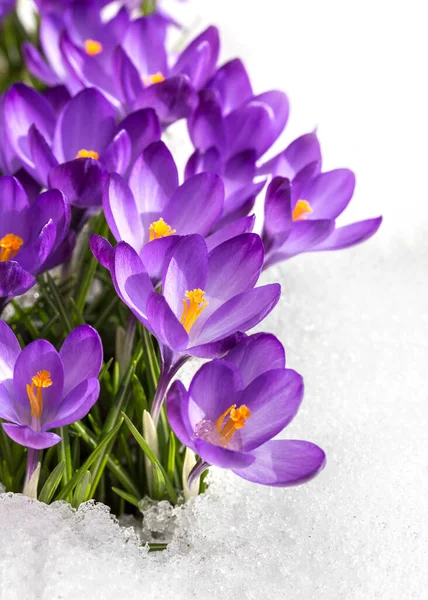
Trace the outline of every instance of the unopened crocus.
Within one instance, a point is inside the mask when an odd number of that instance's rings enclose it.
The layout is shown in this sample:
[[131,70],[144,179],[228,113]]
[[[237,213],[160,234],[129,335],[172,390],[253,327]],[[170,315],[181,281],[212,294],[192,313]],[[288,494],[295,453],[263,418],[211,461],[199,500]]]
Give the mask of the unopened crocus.
[[[182,235],[197,234],[207,238],[210,249],[229,238],[248,231],[252,226],[252,219],[242,220],[213,236],[208,236],[223,212],[224,188],[222,181],[217,175],[210,173],[202,173],[189,178],[185,183],[179,186],[177,168],[170,152],[163,142],[154,142],[138,158],[129,178],[129,185],[117,174],[112,174],[104,190],[103,204],[105,216],[111,231],[118,242],[124,241],[134,248],[142,260],[155,286],[159,283],[165,263]],[[107,241],[97,236],[91,236],[91,246],[95,255],[104,264],[107,256],[112,250]]]
[[154,111],[149,109],[135,112],[118,124],[114,109],[104,96],[96,89],[85,89],[65,104],[58,117],[49,101],[35,90],[19,82],[12,86],[6,96],[3,106],[7,139],[12,151],[22,167],[43,186],[56,187],[65,193],[69,202],[80,208],[101,206],[103,187],[110,172],[126,173],[137,157],[147,145],[160,138],[160,126]]
[[98,379],[103,357],[102,344],[98,334],[91,326],[83,325],[73,330],[66,338],[59,352],[46,340],[36,340],[21,350],[15,335],[7,324],[0,320],[0,417],[8,422],[2,424],[4,430],[11,439],[29,449],[26,480],[27,484],[37,464],[39,450],[53,446],[61,440],[60,436],[50,430],[68,425],[85,417],[98,398],[100,389]]
[[276,140],[283,130],[288,119],[289,107],[286,95],[279,91],[269,91],[257,96],[253,95],[250,82],[241,61],[236,60],[228,63],[218,71],[214,79],[207,84],[208,88],[200,91],[198,107],[188,121],[189,134],[196,149],[186,165],[186,176],[205,171],[217,173],[222,176],[225,183],[226,193],[223,217],[220,226],[248,214],[264,185],[264,181],[254,181],[256,174],[256,163]]
[[221,356],[235,344],[239,333],[249,330],[265,318],[278,302],[280,295],[279,283],[255,288],[263,263],[263,247],[260,237],[255,234],[242,234],[224,242],[209,252],[203,237],[196,235],[184,236],[177,244],[172,252],[162,278],[162,294],[155,291],[145,266],[135,250],[124,242],[118,243],[110,260],[109,266],[116,291],[121,299],[141,322],[157,339],[161,348],[162,372],[152,411],[155,422],[158,416],[162,400],[169,382],[178,369],[189,356],[208,358]]
[[262,238],[265,246],[265,268],[301,253],[328,250],[338,250],[358,244],[374,235],[381,223],[382,217],[373,218],[336,228],[336,218],[343,212],[353,195],[355,180],[353,173],[347,169],[338,169],[310,177],[295,178],[292,185],[287,178],[275,177],[269,186],[266,195]]
[[74,245],[74,235],[69,232],[70,216],[70,208],[63,194],[57,190],[49,190],[39,195],[31,205],[21,184],[15,177],[3,176],[0,180],[0,311],[10,298],[24,293],[35,284],[35,275],[52,268],[68,258]]
[[301,484],[316,476],[325,465],[325,454],[318,446],[310,442],[297,440],[273,440],[295,417],[303,397],[303,378],[294,371],[285,367],[285,356],[283,347],[273,335],[261,333],[245,338],[222,359],[214,360],[202,366],[193,379],[187,392],[180,380],[173,383],[167,397],[167,413],[172,429],[182,443],[199,455],[200,459],[190,475],[190,483],[211,465],[230,469],[239,476],[256,483],[280,487]]

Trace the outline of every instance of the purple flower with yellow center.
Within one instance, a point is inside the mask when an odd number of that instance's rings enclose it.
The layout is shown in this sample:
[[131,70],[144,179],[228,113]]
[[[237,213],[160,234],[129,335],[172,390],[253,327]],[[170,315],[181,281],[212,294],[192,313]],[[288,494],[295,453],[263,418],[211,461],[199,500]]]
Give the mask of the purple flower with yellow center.
[[27,483],[37,465],[38,451],[56,444],[61,440],[60,436],[50,430],[68,425],[82,419],[89,411],[98,398],[100,389],[98,378],[103,356],[101,340],[97,332],[90,326],[83,325],[73,330],[66,338],[59,352],[46,340],[36,340],[22,350],[15,335],[6,323],[0,320],[0,417],[8,422],[2,424],[4,431],[14,441],[29,448],[27,468]]
[[118,124],[114,109],[104,96],[96,89],[85,89],[65,104],[58,117],[49,101],[35,90],[21,83],[13,85],[7,94],[3,105],[7,138],[12,151],[19,163],[40,185],[54,187],[63,191],[70,203],[83,208],[100,206],[102,201],[102,190],[110,172],[127,173],[137,157],[147,145],[160,138],[160,126],[153,109],[141,110],[131,114]]
[[187,392],[180,380],[173,383],[167,397],[167,411],[170,424],[174,432],[182,443],[192,449],[201,458],[189,476],[190,483],[211,465],[229,469],[244,479],[261,484],[280,487],[301,484],[314,477],[325,466],[325,454],[320,448],[311,442],[296,440],[273,440],[291,421],[297,413],[303,397],[303,382],[301,376],[294,371],[285,367],[285,355],[283,347],[273,335],[261,333],[243,339],[222,359],[214,360],[202,366],[193,379]]
[[360,243],[374,235],[381,223],[382,217],[373,218],[336,228],[335,219],[340,215],[352,198],[355,182],[354,174],[346,169],[338,169],[301,180],[297,176],[292,185],[287,178],[275,177],[267,189],[262,237],[265,247],[266,256],[264,268],[301,253],[306,252],[343,249]]
[[186,176],[203,171],[214,172],[222,176],[226,189],[226,195],[222,225],[247,214],[264,185],[263,181],[254,182],[257,173],[256,162],[271,147],[283,130],[288,120],[289,104],[286,95],[279,91],[270,91],[254,96],[249,79],[242,62],[236,59],[225,64],[207,84],[207,88],[200,92],[198,106],[188,121],[189,134],[196,149],[186,165]]
[[[189,178],[185,183],[179,186],[177,167],[170,152],[163,142],[153,142],[137,160],[129,178],[129,185],[117,174],[111,175],[104,191],[103,204],[105,216],[111,231],[118,242],[125,241],[138,253],[155,285],[159,282],[166,262],[181,236],[195,233],[207,238],[207,243],[210,249],[229,238],[252,229],[253,219],[248,218],[235,223],[225,231],[208,236],[223,212],[224,188],[222,181],[216,174],[202,173]],[[108,242],[98,236],[91,236],[91,248],[102,264],[108,263],[112,248]]]
[[280,287],[278,283],[255,288],[263,263],[263,245],[259,236],[252,234],[242,234],[222,243],[209,252],[204,239],[197,234],[182,237],[172,251],[162,277],[162,294],[155,291],[145,266],[135,250],[125,242],[118,243],[110,257],[108,263],[116,291],[121,299],[141,322],[157,339],[161,348],[162,371],[152,410],[154,419],[157,419],[165,391],[172,377],[189,356],[208,358],[221,356],[236,343],[237,335],[254,327],[274,308],[280,298]]
[[10,298],[24,293],[35,284],[35,275],[52,268],[68,258],[74,245],[74,235],[69,232],[70,216],[70,208],[62,193],[57,190],[49,190],[39,195],[31,205],[21,184],[15,177],[3,176],[0,180],[0,311]]

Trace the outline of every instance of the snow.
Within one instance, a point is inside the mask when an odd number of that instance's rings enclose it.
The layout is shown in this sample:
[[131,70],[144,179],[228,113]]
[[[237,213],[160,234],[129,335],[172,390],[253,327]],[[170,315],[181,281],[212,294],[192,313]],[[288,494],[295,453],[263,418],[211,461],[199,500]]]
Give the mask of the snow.
[[327,450],[328,466],[315,481],[295,489],[261,488],[215,469],[207,494],[174,511],[175,536],[167,551],[148,554],[131,529],[122,529],[103,506],[83,505],[77,512],[63,504],[48,507],[18,495],[0,495],[0,599],[69,600],[82,597],[142,599],[175,598],[331,600],[407,600],[428,598],[428,401],[426,389],[426,361],[428,354],[427,268],[428,264],[428,207],[425,182],[428,95],[423,81],[427,46],[421,2],[411,1],[404,6],[397,2],[351,2],[304,0],[298,2],[199,0],[200,29],[205,22],[216,21],[223,32],[224,58],[242,54],[259,91],[275,86],[287,90],[293,107],[283,144],[318,124],[327,167],[351,166],[357,173],[357,191],[347,221],[384,214],[385,220],[376,238],[359,247],[344,252],[304,255],[268,271],[263,281],[280,280],[284,291],[280,304],[262,327],[277,334],[286,346],[288,364],[305,376],[306,393],[302,409],[284,436],[312,440]]

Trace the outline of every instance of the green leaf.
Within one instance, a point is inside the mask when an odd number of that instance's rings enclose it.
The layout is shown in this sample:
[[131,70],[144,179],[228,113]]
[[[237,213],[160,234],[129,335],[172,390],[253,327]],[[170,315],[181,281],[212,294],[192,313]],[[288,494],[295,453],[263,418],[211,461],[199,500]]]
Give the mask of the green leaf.
[[72,505],[74,508],[78,508],[81,503],[85,501],[90,498],[91,484],[92,476],[90,471],[87,469],[79,479],[76,485],[75,491],[73,496]]
[[170,481],[174,481],[175,467],[176,443],[175,434],[170,430],[170,436],[168,446],[167,470],[167,472]]
[[69,316],[69,310],[64,303],[63,299],[54,280],[48,272],[44,276],[48,290],[50,293],[52,302],[57,310],[54,312],[58,312],[67,332],[65,333],[70,333],[73,328],[72,323]]
[[114,492],[124,500],[138,508],[139,508],[139,502],[137,498],[133,495],[115,487],[111,487],[112,491]]
[[112,442],[113,442],[118,433],[123,422],[123,419],[121,419],[116,425],[99,443],[77,472],[74,474],[72,478],[58,495],[56,500],[65,500],[69,493],[73,491],[79,480],[83,475],[99,457],[104,452],[106,447]]
[[49,504],[59,485],[65,471],[65,461],[62,461],[56,465],[56,466],[50,474],[45,483],[41,491],[38,496],[38,500],[47,504]]
[[153,465],[156,465],[159,469],[162,475],[166,489],[172,503],[176,504],[177,500],[177,496],[175,491],[167,474],[164,468],[152,451],[144,438],[138,431],[134,425],[125,413],[122,413],[124,417],[127,426],[141,448],[142,450]]

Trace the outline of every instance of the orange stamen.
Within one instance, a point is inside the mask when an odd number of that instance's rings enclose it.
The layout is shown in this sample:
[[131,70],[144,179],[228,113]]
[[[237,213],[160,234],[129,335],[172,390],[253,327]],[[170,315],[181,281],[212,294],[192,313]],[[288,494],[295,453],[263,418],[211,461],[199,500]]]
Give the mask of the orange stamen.
[[82,149],[77,152],[75,159],[76,158],[91,158],[97,160],[99,159],[99,155],[96,151],[90,150]]
[[150,86],[150,85],[162,82],[166,79],[165,78],[161,72],[158,72],[154,74],[143,75],[142,78],[143,82],[145,86]]
[[298,200],[293,211],[292,217],[293,221],[306,219],[306,215],[312,213],[313,211],[309,202],[305,200]]
[[[236,409],[236,404],[233,404],[216,420],[216,429],[219,434],[226,442],[229,441],[235,431],[244,427],[247,419],[251,416],[251,411],[246,405],[242,405]],[[228,414],[229,416],[226,422],[224,422]]]
[[11,233],[9,233],[0,239],[0,262],[5,262],[14,258],[15,258],[24,242],[22,238]]
[[185,292],[185,297],[183,300],[183,311],[180,322],[188,333],[202,312],[209,304],[205,297],[205,292],[199,288]]
[[86,52],[89,56],[95,56],[99,54],[103,51],[103,47],[101,43],[95,40],[91,39],[87,39],[84,43],[84,47]]
[[161,218],[159,220],[154,222],[150,225],[149,230],[150,236],[149,241],[154,241],[152,240],[162,238],[167,237],[177,232],[173,229]]
[[[47,388],[53,385],[50,372],[46,370],[42,370],[32,377],[31,385],[27,383],[26,389],[31,408],[31,413],[32,417],[41,418],[43,407],[43,397],[42,392],[43,388]],[[36,393],[34,390],[36,387]]]

